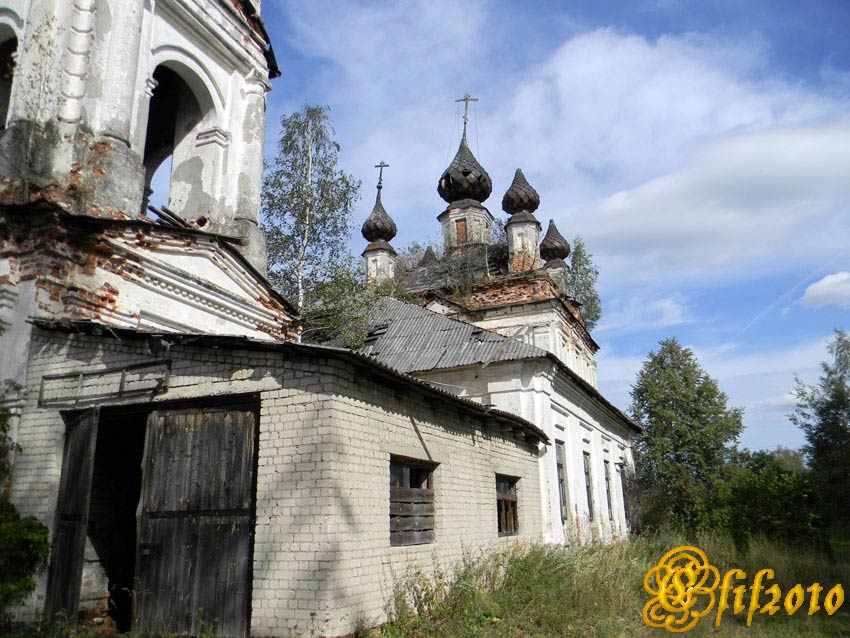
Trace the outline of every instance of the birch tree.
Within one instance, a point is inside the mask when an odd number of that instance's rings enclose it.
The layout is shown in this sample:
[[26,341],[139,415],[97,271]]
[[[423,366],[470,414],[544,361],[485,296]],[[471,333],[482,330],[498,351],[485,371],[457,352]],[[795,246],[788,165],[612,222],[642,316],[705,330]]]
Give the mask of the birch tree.
[[346,243],[350,235],[353,204],[359,199],[360,182],[337,167],[340,146],[334,137],[327,106],[304,105],[299,111],[283,117],[277,156],[267,169],[263,185],[263,225],[267,235],[269,277],[282,293],[295,303],[300,311],[304,311],[311,290],[328,283],[351,262]]

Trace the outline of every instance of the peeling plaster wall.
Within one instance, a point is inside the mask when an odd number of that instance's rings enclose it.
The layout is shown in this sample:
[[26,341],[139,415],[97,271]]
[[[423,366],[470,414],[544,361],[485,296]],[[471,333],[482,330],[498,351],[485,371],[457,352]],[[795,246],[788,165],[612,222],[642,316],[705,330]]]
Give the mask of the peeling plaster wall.
[[7,264],[8,274],[0,276],[0,290],[16,297],[13,334],[28,329],[27,318],[64,322],[78,320],[94,321],[105,325],[126,328],[242,336],[271,341],[298,340],[298,331],[291,315],[260,280],[212,237],[196,234],[180,234],[159,226],[116,222],[101,229],[79,228],[68,218],[64,224],[58,216],[45,215],[40,224],[19,214],[0,220],[0,255]]
[[265,269],[264,239],[259,229],[260,190],[266,94],[270,87],[262,40],[241,8],[227,0],[159,0],[155,4],[133,0],[75,0],[67,2],[15,0],[0,10],[0,23],[13,28],[19,39],[18,63],[11,94],[8,128],[0,134],[0,203],[21,203],[41,196],[74,212],[100,216],[131,218],[140,215],[146,174],[142,165],[149,101],[156,85],[151,78],[157,65],[166,64],[191,86],[206,115],[174,156],[172,205],[177,213],[192,220],[202,217],[209,221],[208,229],[238,233],[249,240],[243,252],[260,271]]

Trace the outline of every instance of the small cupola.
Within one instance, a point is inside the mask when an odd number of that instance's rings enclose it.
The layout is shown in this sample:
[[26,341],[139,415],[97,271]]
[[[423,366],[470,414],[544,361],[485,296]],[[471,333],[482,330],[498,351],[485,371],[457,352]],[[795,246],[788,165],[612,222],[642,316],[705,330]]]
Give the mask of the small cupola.
[[538,207],[540,202],[539,196],[535,189],[528,183],[521,169],[517,168],[514,178],[509,188],[503,196],[502,203],[503,210],[511,216],[506,225],[510,272],[526,272],[540,267],[540,256],[538,244],[541,226],[533,213]]
[[544,267],[549,274],[563,292],[568,292],[569,270],[566,260],[570,253],[570,247],[568,242],[559,232],[553,220],[550,219],[547,231],[540,245],[540,254],[545,263]]
[[361,229],[362,236],[369,242],[362,254],[366,264],[366,280],[367,286],[371,287],[385,281],[394,279],[397,254],[389,243],[397,234],[397,229],[396,225],[383,206],[381,198],[382,184],[382,171],[389,166],[382,161],[376,166],[379,170],[379,177],[375,204],[370,214],[364,222]]
[[545,268],[564,266],[562,267],[567,267],[564,261],[570,254],[571,250],[568,242],[559,232],[553,220],[550,219],[547,231],[540,245],[540,255],[546,261]]

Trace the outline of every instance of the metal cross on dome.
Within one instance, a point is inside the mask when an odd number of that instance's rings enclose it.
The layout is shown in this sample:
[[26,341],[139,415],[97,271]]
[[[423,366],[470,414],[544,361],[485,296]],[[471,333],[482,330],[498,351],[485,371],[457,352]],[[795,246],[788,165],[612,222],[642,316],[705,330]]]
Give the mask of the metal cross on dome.
[[376,168],[379,168],[379,178],[377,187],[382,189],[382,177],[383,169],[390,166],[386,164],[382,159],[379,164],[375,165]]
[[476,102],[480,100],[476,97],[472,97],[467,91],[462,98],[454,100],[456,103],[463,102],[465,103],[464,107],[463,126],[463,136],[465,139],[466,134],[468,119],[468,107],[470,102]]

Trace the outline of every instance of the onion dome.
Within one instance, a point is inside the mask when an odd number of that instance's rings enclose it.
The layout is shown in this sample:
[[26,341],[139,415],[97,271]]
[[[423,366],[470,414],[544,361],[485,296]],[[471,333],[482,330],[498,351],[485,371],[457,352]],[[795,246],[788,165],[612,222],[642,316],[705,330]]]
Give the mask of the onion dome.
[[372,211],[365,221],[361,229],[362,236],[371,243],[382,240],[388,242],[397,235],[397,227],[384,208],[381,201],[381,192],[382,186],[379,184],[377,188],[376,202]]
[[570,253],[570,247],[566,239],[560,233],[555,225],[554,221],[550,219],[548,228],[540,247],[540,254],[542,258],[548,261],[555,260],[564,260]]
[[517,168],[513,180],[509,188],[504,195],[502,201],[502,207],[505,212],[512,215],[522,212],[533,213],[538,207],[540,203],[539,195],[533,187],[527,181],[521,169]]
[[423,255],[418,264],[419,267],[427,266],[438,261],[436,254],[432,247],[428,245]]
[[480,203],[486,200],[492,192],[492,183],[491,178],[474,156],[469,148],[464,134],[457,152],[449,167],[444,171],[439,181],[438,190],[440,197],[450,204],[459,200],[470,199]]

